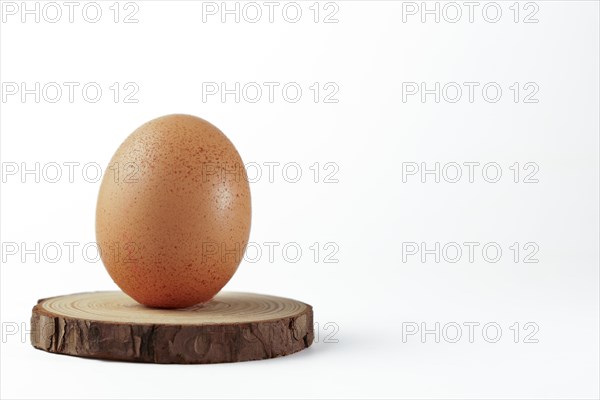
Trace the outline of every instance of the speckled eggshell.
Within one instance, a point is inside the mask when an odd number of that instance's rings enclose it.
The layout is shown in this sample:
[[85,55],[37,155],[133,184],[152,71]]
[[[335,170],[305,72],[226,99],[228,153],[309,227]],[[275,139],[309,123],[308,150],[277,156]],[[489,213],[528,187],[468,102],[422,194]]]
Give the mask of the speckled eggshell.
[[243,162],[231,141],[217,128],[205,120],[189,115],[167,115],[153,120],[141,126],[130,135],[117,150],[104,174],[99,193],[96,214],[96,235],[103,263],[114,281],[125,293],[144,305],[162,308],[175,308],[186,307],[211,300],[233,276],[242,258],[248,241],[251,221],[251,206],[249,185]]

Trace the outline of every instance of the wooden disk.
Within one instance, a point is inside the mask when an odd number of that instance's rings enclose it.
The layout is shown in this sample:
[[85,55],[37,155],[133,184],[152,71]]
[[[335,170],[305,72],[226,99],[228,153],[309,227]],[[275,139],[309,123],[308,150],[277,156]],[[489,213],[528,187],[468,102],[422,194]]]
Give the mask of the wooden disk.
[[311,346],[314,337],[312,306],[290,299],[259,294],[227,292],[221,293],[208,303],[183,309],[170,310],[149,308],[139,304],[123,293],[115,291],[84,293],[41,299],[32,311],[31,328],[31,341],[33,346],[49,352],[102,359],[158,363],[177,363],[182,364],[231,362],[264,359],[287,355]]

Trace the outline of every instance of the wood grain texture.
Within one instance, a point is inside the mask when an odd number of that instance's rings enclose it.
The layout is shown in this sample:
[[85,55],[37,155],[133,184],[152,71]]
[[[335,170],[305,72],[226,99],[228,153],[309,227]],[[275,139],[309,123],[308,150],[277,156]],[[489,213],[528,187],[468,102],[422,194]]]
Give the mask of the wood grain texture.
[[223,292],[206,304],[175,310],[149,308],[139,304],[123,293],[115,291],[84,293],[41,299],[32,311],[31,326],[31,340],[33,347],[50,352],[92,358],[140,362],[189,364],[233,362],[272,358],[287,355],[309,347],[314,339],[312,306],[295,300],[279,297],[247,293]]

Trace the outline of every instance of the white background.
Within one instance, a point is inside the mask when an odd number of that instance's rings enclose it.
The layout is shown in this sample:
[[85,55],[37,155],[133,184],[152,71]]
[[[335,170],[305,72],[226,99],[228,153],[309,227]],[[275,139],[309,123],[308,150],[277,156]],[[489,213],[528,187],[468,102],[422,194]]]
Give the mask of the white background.
[[[453,24],[454,10],[438,2],[442,14],[438,24],[432,15],[409,15],[412,5],[389,1],[338,1],[329,6],[322,2],[316,24],[313,2],[299,2],[303,15],[296,24],[282,18],[283,1],[268,22],[268,8],[259,1],[263,16],[257,24],[203,13],[209,5],[192,1],[139,1],[120,5],[116,24],[113,1],[99,2],[103,13],[97,24],[82,18],[83,1],[75,10],[73,23],[61,1],[62,19],[54,23],[3,11],[0,44],[0,76],[3,86],[0,116],[2,172],[1,213],[2,266],[1,271],[1,393],[3,398],[384,397],[437,398],[599,398],[598,152],[599,148],[599,6],[597,1],[541,1],[517,4],[520,14],[516,23],[513,2],[498,2],[502,15],[496,24],[485,20],[480,2],[469,23],[468,9],[461,1],[462,18]],[[211,121],[229,136],[246,162],[262,165],[262,178],[251,184],[253,203],[252,241],[263,251],[258,262],[245,261],[225,290],[251,291],[295,298],[313,304],[319,340],[309,350],[281,359],[234,364],[183,366],[107,362],[55,355],[32,349],[28,335],[30,310],[39,298],[75,292],[117,289],[101,264],[82,254],[83,245],[94,242],[94,210],[99,185],[93,168],[82,174],[82,165],[95,162],[105,168],[113,153],[128,134],[147,120],[170,113],[191,113]],[[233,95],[202,97],[205,83],[279,82],[273,103],[266,94],[256,104],[243,97],[236,103]],[[457,263],[448,262],[454,253],[422,257],[403,252],[410,241],[430,248],[448,243],[478,242],[472,263],[465,252]],[[462,179],[455,184],[449,168],[436,184],[433,175],[403,177],[402,170],[411,162],[428,167],[480,162],[470,183],[464,165]],[[425,82],[429,89],[455,81],[465,89],[458,103],[446,101],[456,93],[448,92],[436,103],[433,95],[403,97],[403,82]],[[72,103],[65,85],[62,99],[51,104],[56,92],[25,95],[9,95],[12,85],[78,82]],[[81,87],[92,81],[104,89],[96,104],[82,98]],[[292,81],[304,89],[296,104],[282,98],[281,87]],[[72,183],[64,166],[60,181],[51,184],[56,172],[43,166],[77,162]],[[502,97],[494,103],[483,98],[481,88],[491,81],[502,87]],[[502,248],[502,257],[495,263],[484,259],[481,249],[486,242]],[[487,182],[496,174],[481,175],[485,163],[498,163],[503,174],[497,183]],[[297,183],[288,182],[296,174],[281,175],[285,163],[298,163],[303,175]],[[287,242],[303,250],[297,263],[281,252]],[[439,322],[439,335],[406,335],[410,326],[434,330]],[[325,83],[337,84],[336,103],[325,103]],[[128,81],[139,89],[132,104],[124,101]],[[42,254],[55,243],[62,247],[62,257],[52,263],[55,253]],[[471,103],[464,82],[479,82]],[[265,162],[280,162],[270,183]],[[495,344],[495,330],[481,331],[488,322],[503,329]],[[22,173],[22,166],[32,169],[40,162],[40,176]],[[265,242],[280,242],[270,260]],[[316,104],[310,87],[317,81],[321,89]],[[533,86],[539,88],[531,103],[523,102]],[[123,23],[125,16],[134,11],[138,23]],[[516,103],[511,86],[517,81],[521,91]],[[462,327],[462,337],[454,344],[455,324]],[[533,182],[524,183],[525,175],[537,167]],[[77,242],[72,260],[65,242]],[[111,86],[117,81],[120,89],[116,104]],[[479,323],[469,341],[468,322]],[[520,167],[518,184],[511,166],[517,161]],[[533,263],[525,263],[525,256],[537,248]],[[334,23],[324,23],[323,18],[335,10]],[[313,164],[318,161],[321,174],[315,179]],[[326,174],[336,169],[331,182],[324,182]],[[485,18],[495,18],[493,4]],[[516,261],[512,245],[521,247]],[[523,22],[528,14],[538,23]],[[46,8],[50,20],[56,11]]]

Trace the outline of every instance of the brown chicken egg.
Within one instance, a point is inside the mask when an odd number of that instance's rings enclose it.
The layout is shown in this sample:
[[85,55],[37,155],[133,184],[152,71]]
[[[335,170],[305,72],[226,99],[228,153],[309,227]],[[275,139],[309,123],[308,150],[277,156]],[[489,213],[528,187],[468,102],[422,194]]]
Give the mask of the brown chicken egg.
[[139,127],[118,148],[104,174],[99,193],[96,212],[96,236],[103,263],[114,282],[127,294],[140,303],[151,307],[168,308],[186,307],[211,300],[233,276],[243,256],[248,241],[251,221],[251,206],[249,185],[244,165],[234,145],[218,128],[203,119],[188,115],[168,115],[153,120]]

